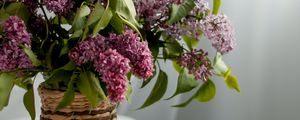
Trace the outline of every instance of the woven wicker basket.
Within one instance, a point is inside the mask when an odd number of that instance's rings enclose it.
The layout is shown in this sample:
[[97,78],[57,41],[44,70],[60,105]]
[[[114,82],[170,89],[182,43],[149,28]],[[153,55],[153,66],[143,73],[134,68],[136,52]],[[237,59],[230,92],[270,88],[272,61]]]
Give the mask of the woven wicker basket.
[[40,120],[117,120],[116,111],[116,104],[109,103],[108,101],[104,101],[99,104],[96,108],[92,109],[91,109],[88,101],[85,96],[82,95],[78,92],[75,93],[75,97],[73,102],[68,106],[58,111],[54,112],[55,108],[62,99],[64,94],[64,91],[54,90],[45,88],[42,84],[39,87],[39,96],[40,94],[42,104],[41,109],[41,113]]

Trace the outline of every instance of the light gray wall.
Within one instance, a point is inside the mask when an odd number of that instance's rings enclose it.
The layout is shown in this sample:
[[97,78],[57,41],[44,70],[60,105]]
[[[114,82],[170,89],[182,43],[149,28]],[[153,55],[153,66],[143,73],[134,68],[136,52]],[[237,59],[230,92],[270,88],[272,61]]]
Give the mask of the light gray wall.
[[300,73],[299,69],[300,53],[300,33],[299,29],[300,13],[300,0],[223,0],[223,10],[232,20],[236,28],[237,40],[237,49],[232,53],[226,56],[226,61],[233,66],[233,71],[238,76],[241,86],[241,93],[237,94],[227,89],[222,80],[216,78],[218,89],[218,93],[215,100],[207,104],[202,104],[194,103],[188,107],[179,110],[177,120],[183,120],[187,117],[192,120],[300,120]]

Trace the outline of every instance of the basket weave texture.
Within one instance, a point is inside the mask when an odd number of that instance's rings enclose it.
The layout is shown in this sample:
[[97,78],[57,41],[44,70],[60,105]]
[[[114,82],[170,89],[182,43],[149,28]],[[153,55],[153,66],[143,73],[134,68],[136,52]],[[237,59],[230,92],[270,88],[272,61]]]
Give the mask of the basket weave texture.
[[63,108],[55,112],[54,112],[56,107],[60,102],[62,99],[64,95],[64,91],[48,89],[46,88],[42,85],[40,85],[39,88],[39,96],[40,94],[42,104],[41,109],[41,113],[40,120],[117,120],[116,109],[116,104],[111,103],[107,101],[102,101],[97,107],[93,108],[92,109],[86,97],[81,94],[78,92],[75,93],[75,97],[73,101],[70,105]]

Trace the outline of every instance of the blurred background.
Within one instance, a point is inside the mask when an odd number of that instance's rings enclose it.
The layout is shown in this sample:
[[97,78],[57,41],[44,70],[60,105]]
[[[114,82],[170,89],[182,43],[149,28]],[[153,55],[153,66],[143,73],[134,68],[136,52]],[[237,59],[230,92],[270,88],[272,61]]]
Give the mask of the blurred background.
[[[192,93],[179,96],[169,101],[162,101],[142,110],[134,111],[142,104],[149,94],[153,86],[154,81],[148,86],[143,89],[138,89],[141,84],[140,80],[133,80],[134,91],[132,104],[125,103],[119,106],[119,112],[120,114],[132,117],[138,120],[183,120],[187,119],[192,120],[300,120],[300,114],[300,47],[300,0],[223,0],[222,11],[229,16],[235,27],[237,42],[237,48],[231,53],[223,57],[228,65],[233,67],[233,73],[238,77],[241,87],[241,94],[228,89],[223,80],[219,78],[213,78],[217,87],[217,94],[214,100],[207,103],[199,103],[194,101],[187,107],[178,109],[169,106],[180,103],[184,101],[190,97]],[[22,100],[24,91],[18,88],[14,88],[9,106],[0,113],[0,120],[11,120],[15,118],[25,117],[29,117],[23,105]],[[175,90],[178,73],[171,69],[172,65],[168,62],[163,68],[169,75],[169,88],[164,98],[170,97]],[[203,39],[200,43],[211,55],[215,53],[211,48],[208,40]],[[39,110],[40,100],[36,94],[37,111]],[[38,83],[43,81],[41,76],[39,76],[36,83],[36,88]]]

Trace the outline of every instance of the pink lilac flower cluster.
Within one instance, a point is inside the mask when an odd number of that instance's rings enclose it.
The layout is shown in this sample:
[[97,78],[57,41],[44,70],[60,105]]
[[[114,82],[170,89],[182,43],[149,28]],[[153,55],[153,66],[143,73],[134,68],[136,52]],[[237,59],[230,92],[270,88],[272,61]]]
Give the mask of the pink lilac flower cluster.
[[142,18],[144,20],[145,24],[144,23],[144,28],[148,30],[153,30],[151,29],[155,28],[168,19],[169,8],[167,6],[172,4],[173,1],[171,0],[135,0],[134,2],[137,12],[137,14],[138,18]]
[[234,31],[231,22],[226,15],[222,14],[218,14],[220,15],[209,15],[200,21],[200,26],[204,33],[207,38],[212,42],[212,46],[216,48],[219,53],[225,54],[233,50],[235,45]]
[[4,24],[4,30],[5,36],[3,36],[0,40],[0,71],[12,71],[18,69],[23,69],[32,68],[33,66],[30,60],[23,50],[19,47],[21,44],[26,46],[30,46],[31,42],[31,38],[30,34],[26,31],[26,27],[24,23],[19,17],[15,16],[11,16]]
[[213,75],[213,72],[210,61],[207,56],[207,53],[202,50],[192,50],[191,52],[185,53],[179,56],[178,60],[177,58],[177,63],[181,66],[187,68],[190,74],[193,74],[197,80],[204,80],[205,82],[206,78],[208,78]]
[[121,102],[124,98],[124,91],[126,91],[126,86],[127,74],[131,66],[133,74],[141,78],[146,79],[152,76],[154,70],[153,59],[150,50],[149,50],[147,42],[141,42],[137,34],[131,30],[127,30],[124,34],[120,35],[112,34],[108,37],[104,37],[100,35],[93,37],[89,37],[85,40],[76,45],[69,53],[69,58],[73,61],[79,66],[89,62],[92,63],[95,69],[99,74],[101,78],[107,85],[107,89],[111,100],[117,102]]
[[31,44],[31,37],[29,33],[28,33],[26,29],[27,29],[25,24],[23,20],[16,16],[11,16],[4,24],[4,29],[6,37],[8,41],[7,42],[12,45],[17,46],[21,44],[24,44],[30,46]]
[[207,0],[195,0],[195,5],[196,5],[194,9],[191,11],[191,15],[205,14],[210,11]]
[[161,30],[165,31],[168,34],[174,38],[178,40],[180,40],[182,36],[186,36],[194,38],[199,38],[201,34],[200,33],[201,30],[199,26],[199,20],[193,17],[187,17],[180,20],[183,22],[179,22],[172,25],[166,25],[161,27]]
[[65,15],[73,8],[74,4],[73,0],[44,0],[44,3],[47,9],[54,12],[56,14],[61,15]]
[[98,35],[94,37],[89,37],[84,41],[81,42],[74,47],[69,53],[69,58],[72,60],[79,66],[88,62],[92,62],[97,58],[98,54],[102,52],[106,49],[105,46],[105,40],[106,38],[100,35]]
[[[201,34],[200,33],[200,19],[199,21],[197,17],[202,16],[208,13],[209,11],[208,2],[205,0],[196,0],[195,2],[195,6],[194,8],[187,17],[183,18],[182,19],[181,21],[176,23],[172,25],[168,25],[162,26],[162,30],[163,30],[173,37],[180,41],[181,37],[182,36],[186,36],[194,38],[199,38]],[[180,4],[184,1],[180,1],[175,4]]]
[[94,65],[95,68],[97,72],[101,73],[101,78],[106,84],[106,89],[107,89],[110,100],[114,102],[120,102],[124,100],[125,99],[125,95],[127,83],[127,78],[126,76],[129,71],[130,67],[129,66],[129,60],[126,58],[125,58],[115,50],[109,49],[108,50],[104,52],[99,54],[98,58],[95,60]]
[[26,6],[31,13],[35,13],[38,7],[38,2],[37,4],[36,0],[21,0]]
[[153,58],[151,54],[151,51],[149,50],[147,42],[141,42],[139,36],[138,38],[138,34],[135,33],[131,30],[126,30],[124,34],[123,32],[123,35],[117,36],[115,34],[111,34],[110,36],[109,43],[112,49],[113,48],[117,50],[117,51],[130,60],[130,64],[132,68],[133,73],[137,76],[145,80],[146,80],[153,75],[154,67],[153,62]]
[[169,25],[165,24],[166,20],[170,18],[168,16],[170,13],[170,8],[168,7],[172,4],[181,4],[185,1],[183,0],[158,0],[154,2],[150,0],[138,0],[134,2],[137,9],[137,14],[139,17],[144,19],[145,25],[144,27],[148,30],[158,29],[163,31],[167,33],[178,40],[182,39],[181,38],[181,36],[186,35],[190,37],[197,38],[200,36],[199,31],[200,31],[199,26],[199,21],[196,16],[203,15],[209,12],[208,2],[205,0],[196,0],[194,9],[191,12],[186,18],[184,18],[179,22],[172,25]]

